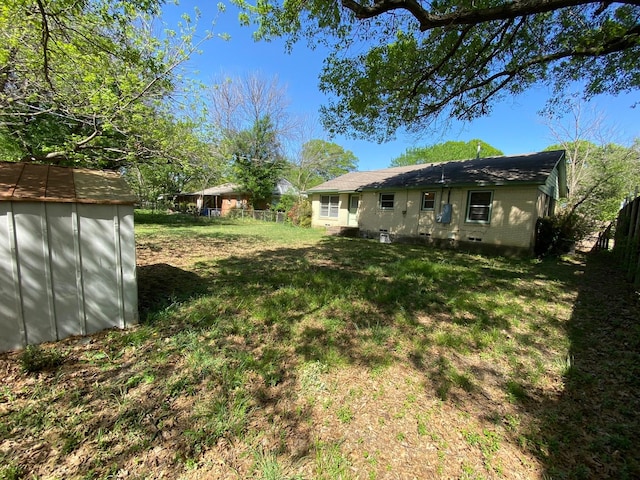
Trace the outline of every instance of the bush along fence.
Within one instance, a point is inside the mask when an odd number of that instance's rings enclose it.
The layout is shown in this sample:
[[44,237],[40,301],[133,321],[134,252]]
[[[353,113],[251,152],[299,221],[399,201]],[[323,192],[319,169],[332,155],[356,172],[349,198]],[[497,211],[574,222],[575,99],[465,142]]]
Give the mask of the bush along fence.
[[614,254],[624,269],[627,280],[640,288],[640,197],[636,190],[635,199],[626,202],[618,215],[614,240],[614,246],[613,250]]

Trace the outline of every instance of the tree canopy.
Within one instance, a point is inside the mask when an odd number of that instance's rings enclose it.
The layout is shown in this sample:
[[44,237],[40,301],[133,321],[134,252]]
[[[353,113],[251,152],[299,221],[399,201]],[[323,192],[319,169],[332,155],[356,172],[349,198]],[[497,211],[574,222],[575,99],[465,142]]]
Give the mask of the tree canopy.
[[0,11],[0,151],[5,158],[72,165],[86,165],[105,168],[117,168],[134,160],[173,159],[182,152],[169,149],[171,133],[194,136],[193,129],[187,130],[188,122],[176,127],[179,122],[171,105],[171,96],[178,84],[176,68],[195,51],[186,17],[183,35],[173,33],[161,38],[152,22],[160,11],[162,0],[85,0],[5,0]]
[[353,153],[334,143],[318,139],[313,139],[304,144],[297,159],[292,161],[289,168],[288,178],[298,190],[304,191],[323,182],[355,170],[357,166],[357,159]]
[[321,43],[331,48],[320,79],[320,88],[333,97],[322,111],[324,124],[331,132],[381,140],[390,139],[400,127],[410,132],[421,132],[437,118],[468,120],[487,115],[498,99],[520,93],[538,82],[549,84],[560,94],[574,81],[584,82],[584,94],[587,98],[600,93],[617,93],[637,89],[640,84],[640,5],[637,0],[606,2],[590,0],[547,0],[543,1],[435,0],[420,2],[413,0],[340,1],[312,0],[303,2],[263,0],[252,6],[245,0],[234,0],[246,11],[242,20],[257,22],[257,38],[286,37],[291,45],[305,36],[312,46]]
[[475,139],[467,142],[459,141],[449,141],[424,147],[416,147],[407,149],[403,154],[391,161],[391,167],[429,163],[436,163],[457,160],[464,160],[474,158],[478,155],[485,157],[503,155],[503,152],[481,140]]
[[286,163],[281,153],[281,148],[276,131],[271,119],[267,116],[257,120],[251,129],[239,132],[228,139],[229,147],[233,162],[232,166],[234,176],[249,196],[249,203],[255,208],[264,208],[271,200],[274,188],[283,173]]
[[566,200],[566,210],[571,212],[580,214],[589,223],[594,225],[600,222],[609,222],[615,219],[621,206],[622,201],[640,185],[640,141],[636,140],[632,147],[627,147],[612,143],[598,145],[586,140],[565,141],[557,145],[550,146],[547,150],[565,149],[566,154],[569,194]]

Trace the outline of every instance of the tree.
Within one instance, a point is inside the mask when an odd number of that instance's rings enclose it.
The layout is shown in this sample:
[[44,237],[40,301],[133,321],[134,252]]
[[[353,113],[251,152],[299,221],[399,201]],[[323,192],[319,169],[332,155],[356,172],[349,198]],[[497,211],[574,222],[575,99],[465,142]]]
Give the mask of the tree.
[[616,136],[604,125],[604,119],[600,113],[585,111],[583,103],[574,98],[566,101],[570,110],[569,114],[559,118],[555,115],[547,113],[547,124],[557,143],[549,147],[548,150],[564,149],[566,153],[566,161],[568,196],[565,202],[563,216],[575,222],[575,214],[579,217],[585,231],[595,228],[603,222],[609,222],[615,219],[622,200],[640,184],[640,152],[638,139],[630,148],[610,141]]
[[633,146],[627,147],[612,143],[598,145],[586,140],[578,140],[548,147],[548,150],[565,149],[566,153],[568,184],[572,186],[564,206],[568,216],[575,213],[584,217],[585,222],[595,227],[604,222],[609,222],[615,219],[620,208],[621,202],[640,185],[640,141],[636,140]]
[[254,7],[245,0],[235,0],[244,10],[243,22],[255,21],[258,25],[257,38],[288,37],[288,47],[305,36],[311,46],[321,43],[332,49],[320,77],[320,88],[333,97],[322,110],[323,122],[331,132],[381,140],[391,138],[400,127],[412,132],[421,132],[437,118],[468,120],[487,115],[499,99],[517,94],[540,82],[552,85],[559,95],[574,81],[584,82],[586,99],[601,93],[617,93],[637,89],[640,84],[640,8],[637,0],[610,2],[587,0],[504,1],[434,0],[420,2],[413,0],[339,1],[313,0],[298,2],[259,1]]
[[274,187],[284,172],[286,144],[296,138],[300,129],[300,122],[288,113],[289,102],[286,95],[286,89],[280,85],[277,77],[267,79],[256,72],[247,76],[234,78],[227,77],[213,84],[208,91],[209,124],[212,131],[212,143],[216,146],[213,155],[229,166],[226,176],[240,183],[246,190],[254,207],[262,208],[269,203]]
[[207,144],[202,134],[198,134],[196,127],[190,120],[183,120],[158,118],[153,124],[153,128],[147,137],[140,138],[140,149],[144,148],[149,158],[158,158],[153,161],[133,161],[123,168],[125,178],[143,204],[155,208],[161,196],[166,201],[171,201],[174,196],[192,186],[196,190],[202,188],[202,178],[209,180],[220,177],[222,167],[211,154],[211,146]]
[[303,146],[297,159],[292,162],[289,168],[288,178],[297,189],[301,191],[305,191],[323,182],[357,169],[357,159],[353,153],[334,143],[318,139],[307,141]]
[[391,161],[391,167],[396,166],[413,165],[427,163],[436,163],[457,160],[464,160],[474,158],[478,155],[485,156],[494,156],[503,155],[503,152],[481,140],[475,139],[468,142],[456,141],[449,141],[424,147],[410,148],[400,156]]
[[270,203],[274,187],[281,176],[286,163],[281,153],[281,147],[278,141],[275,129],[269,117],[264,117],[256,121],[251,130],[241,131],[229,140],[229,148],[233,161],[233,172],[235,177],[249,197],[249,203],[255,208],[263,208]]
[[[279,145],[284,148],[285,143],[294,140],[298,135],[301,123],[288,112],[289,102],[286,92],[286,88],[280,84],[277,76],[268,79],[257,72],[241,77],[226,77],[215,82],[208,90],[208,100],[209,122],[213,131],[214,138],[222,141],[235,135],[241,131],[253,128],[259,122],[268,117],[273,132],[278,138]],[[225,152],[221,149],[220,154],[224,156]]]
[[150,161],[177,155],[163,148],[166,125],[176,120],[170,105],[171,95],[179,84],[176,70],[198,47],[191,43],[192,31],[186,16],[183,35],[168,35],[164,40],[154,35],[153,18],[159,14],[162,0],[139,1],[135,0],[5,0],[0,11],[0,146],[3,156],[17,160],[28,160],[70,165],[83,165],[115,169],[134,161]]

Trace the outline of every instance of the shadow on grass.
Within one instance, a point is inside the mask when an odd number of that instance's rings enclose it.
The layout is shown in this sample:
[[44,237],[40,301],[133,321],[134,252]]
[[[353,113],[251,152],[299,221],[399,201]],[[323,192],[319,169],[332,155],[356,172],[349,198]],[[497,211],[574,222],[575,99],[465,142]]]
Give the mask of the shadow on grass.
[[[149,293],[141,293],[142,305],[149,313],[162,309],[170,298],[191,298],[210,292],[190,308],[190,317],[181,328],[186,332],[214,332],[216,349],[226,354],[230,370],[240,365],[263,379],[249,391],[255,405],[280,417],[290,387],[295,386],[299,363],[316,362],[326,365],[357,364],[374,371],[401,359],[394,347],[403,340],[415,345],[409,356],[414,368],[430,375],[438,394],[446,400],[454,386],[471,393],[479,388],[472,374],[457,371],[443,356],[434,360],[421,355],[435,344],[443,349],[478,349],[506,335],[515,335],[522,347],[513,353],[526,357],[529,349],[541,354],[555,349],[546,343],[550,331],[564,328],[552,312],[541,316],[531,333],[512,332],[513,319],[527,315],[526,303],[551,301],[564,290],[579,291],[567,332],[571,346],[567,360],[564,389],[553,397],[535,398],[514,378],[503,387],[532,423],[521,442],[539,458],[550,478],[640,478],[640,454],[637,448],[640,373],[639,368],[640,314],[619,274],[611,269],[608,255],[590,256],[586,269],[554,259],[541,263],[478,256],[406,245],[382,245],[357,239],[327,238],[312,247],[266,250],[250,255],[199,262],[195,274],[166,266],[150,266],[148,278],[142,269],[139,281]],[[524,300],[504,311],[504,305],[490,296],[506,295]],[[462,326],[461,333],[433,333],[440,322]],[[302,419],[292,415],[286,422],[289,432],[303,427]],[[310,443],[308,433],[300,436],[304,448],[295,454],[301,456]],[[498,372],[488,371],[473,374],[498,377]],[[294,454],[292,445],[281,449]],[[436,321],[423,322],[425,314]],[[161,279],[158,285],[146,280]]]
[[163,263],[141,266],[137,266],[138,300],[140,320],[144,321],[150,316],[161,311],[173,303],[187,300],[206,293],[207,285],[197,274]]
[[565,368],[564,388],[556,398],[548,398],[539,403],[524,401],[523,406],[537,417],[540,423],[532,428],[528,438],[546,468],[547,478],[576,479],[608,478],[623,479],[640,478],[640,453],[638,435],[640,427],[640,306],[629,285],[625,283],[621,272],[616,269],[612,254],[601,252],[587,256],[586,269],[578,284],[579,292],[567,330],[571,345]]
[[[265,250],[252,255],[231,257],[198,264],[198,275],[211,281],[211,290],[216,295],[198,313],[199,322],[205,327],[218,319],[236,315],[249,304],[253,321],[265,326],[276,336],[273,341],[291,344],[304,361],[320,361],[327,364],[358,364],[373,369],[387,365],[395,358],[394,347],[400,340],[413,342],[417,349],[429,346],[429,339],[441,321],[459,323],[462,328],[473,332],[475,344],[482,344],[489,331],[495,337],[510,331],[515,318],[524,316],[526,305],[513,305],[502,311],[489,297],[505,294],[530,299],[546,299],[544,290],[532,288],[529,282],[518,282],[533,275],[545,276],[545,268],[537,268],[533,262],[468,255],[462,252],[442,251],[422,246],[385,245],[363,240],[328,237],[312,247]],[[469,335],[463,338],[442,334],[440,346],[454,348],[469,341]],[[543,340],[530,339],[531,344]]]
[[[15,441],[41,437],[47,430],[57,435],[35,464],[43,465],[61,449],[70,453],[92,447],[90,464],[75,467],[71,474],[92,470],[104,477],[112,464],[116,470],[143,456],[149,472],[174,477],[184,469],[178,463],[198,460],[207,449],[218,449],[222,458],[234,452],[228,445],[260,432],[260,442],[287,458],[304,458],[312,449],[314,435],[309,425],[310,407],[303,397],[313,397],[322,373],[334,365],[355,364],[378,372],[395,362],[405,362],[431,379],[441,399],[455,399],[456,391],[477,393],[483,375],[499,378],[499,371],[469,372],[458,368],[445,354],[451,351],[489,351],[506,337],[519,335],[516,322],[530,314],[528,304],[548,300],[584,281],[570,326],[572,349],[565,390],[557,397],[535,401],[515,380],[506,387],[526,416],[535,418],[535,428],[527,437],[551,477],[558,478],[635,477],[639,471],[632,432],[637,431],[638,324],[630,321],[636,311],[623,301],[613,315],[604,299],[618,298],[620,287],[605,274],[593,277],[592,263],[582,277],[578,267],[551,262],[542,263],[477,256],[410,245],[387,245],[355,239],[327,238],[310,247],[269,249],[217,259],[198,261],[190,272],[161,263],[138,268],[140,317],[152,317],[166,309],[169,313],[130,331],[105,334],[107,341],[92,343],[77,354],[77,362],[63,365],[66,375],[49,377],[60,393],[41,405],[32,404],[5,417],[9,432],[21,430],[25,435]],[[513,354],[522,357],[548,349],[546,330],[559,329],[555,316],[534,311],[538,325]],[[39,409],[52,425],[37,423]],[[57,390],[43,383],[42,394]],[[522,301],[497,301],[506,295]],[[165,466],[166,473],[153,468],[154,463]],[[20,451],[20,460],[28,458],[29,450]],[[607,267],[605,258],[596,269]],[[433,348],[442,355],[430,357]],[[179,308],[165,308],[183,301]],[[82,408],[84,417],[73,412]]]

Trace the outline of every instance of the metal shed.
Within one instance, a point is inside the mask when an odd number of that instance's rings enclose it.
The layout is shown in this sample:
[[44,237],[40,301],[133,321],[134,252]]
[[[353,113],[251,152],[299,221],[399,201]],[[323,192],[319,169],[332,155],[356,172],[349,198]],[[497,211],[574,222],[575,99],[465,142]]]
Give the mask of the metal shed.
[[124,180],[117,173],[36,164],[0,162],[0,351],[6,351],[74,335],[86,335],[111,327],[124,328],[138,322],[138,308],[133,211],[135,197]]

